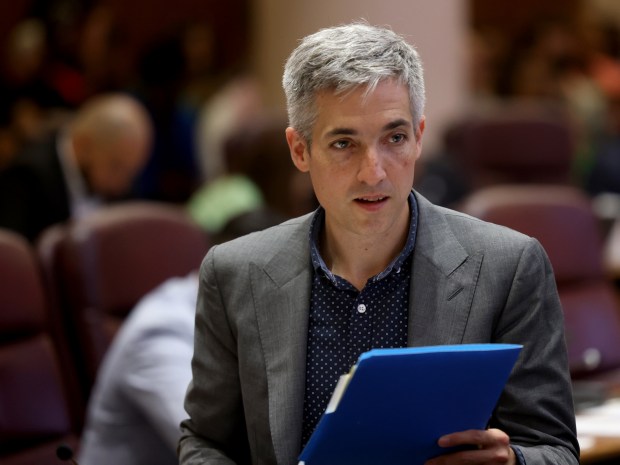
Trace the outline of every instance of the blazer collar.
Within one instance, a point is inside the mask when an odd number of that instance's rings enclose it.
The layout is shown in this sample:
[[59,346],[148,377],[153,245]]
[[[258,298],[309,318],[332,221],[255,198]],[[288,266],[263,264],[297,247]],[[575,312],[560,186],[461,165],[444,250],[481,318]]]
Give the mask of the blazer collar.
[[409,303],[408,345],[413,346],[447,344],[457,344],[462,342],[465,329],[482,261],[482,253],[469,254],[463,247],[454,234],[446,216],[455,213],[434,205],[419,194],[415,192],[418,202],[419,212],[418,233],[413,259]]

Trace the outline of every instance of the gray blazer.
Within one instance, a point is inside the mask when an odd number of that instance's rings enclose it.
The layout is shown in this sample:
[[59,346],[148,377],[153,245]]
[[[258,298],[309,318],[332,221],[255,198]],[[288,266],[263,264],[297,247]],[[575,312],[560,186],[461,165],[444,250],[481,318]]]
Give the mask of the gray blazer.
[[[312,270],[309,254],[310,214],[210,249],[202,265],[196,319],[193,377],[184,403],[190,418],[183,422],[179,451],[181,464],[296,464],[300,452],[308,322]],[[521,449],[528,464],[577,464],[578,449],[563,328],[563,316],[550,263],[538,241],[506,228],[486,223],[455,211],[434,206],[417,193],[419,216],[410,291],[408,341],[411,346],[489,342],[518,343],[525,345],[491,421],[491,426],[504,430]]]

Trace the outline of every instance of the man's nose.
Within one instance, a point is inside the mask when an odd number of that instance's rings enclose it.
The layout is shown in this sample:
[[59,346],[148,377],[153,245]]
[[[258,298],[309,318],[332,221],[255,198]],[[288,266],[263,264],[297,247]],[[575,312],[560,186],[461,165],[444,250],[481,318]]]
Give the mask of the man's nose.
[[365,151],[362,157],[358,174],[358,179],[359,181],[369,185],[376,185],[384,179],[386,175],[386,173],[383,167],[383,159],[380,151],[373,147],[369,147]]

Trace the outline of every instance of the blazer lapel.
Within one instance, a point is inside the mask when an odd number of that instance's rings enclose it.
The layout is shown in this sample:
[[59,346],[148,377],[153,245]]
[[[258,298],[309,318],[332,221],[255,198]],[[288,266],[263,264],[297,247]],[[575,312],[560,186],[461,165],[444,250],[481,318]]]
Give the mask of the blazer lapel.
[[450,344],[457,344],[462,342],[482,261],[482,254],[468,254],[452,233],[441,210],[416,193],[419,210],[418,229],[414,254],[409,303],[408,345],[412,346]]
[[311,282],[311,272],[308,234],[310,221],[305,221],[292,238],[286,238],[290,242],[263,268],[256,266],[251,269],[252,289],[258,303],[257,320],[265,362],[268,387],[269,421],[277,463],[282,464],[296,463],[301,446],[301,435],[305,381],[306,352]]

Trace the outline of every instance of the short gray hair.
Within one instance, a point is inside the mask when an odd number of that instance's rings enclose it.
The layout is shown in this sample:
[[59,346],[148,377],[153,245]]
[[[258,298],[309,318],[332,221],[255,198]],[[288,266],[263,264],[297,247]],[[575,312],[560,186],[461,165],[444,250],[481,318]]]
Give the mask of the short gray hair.
[[294,128],[310,143],[312,127],[317,117],[315,103],[317,93],[323,90],[332,89],[339,95],[362,85],[368,86],[368,92],[372,91],[382,79],[395,78],[408,87],[413,121],[417,125],[423,113],[425,98],[425,91],[422,64],[416,49],[401,36],[388,28],[372,26],[362,21],[350,24],[323,29],[304,38],[296,49],[291,53],[284,68],[283,87],[286,95],[289,125]]

